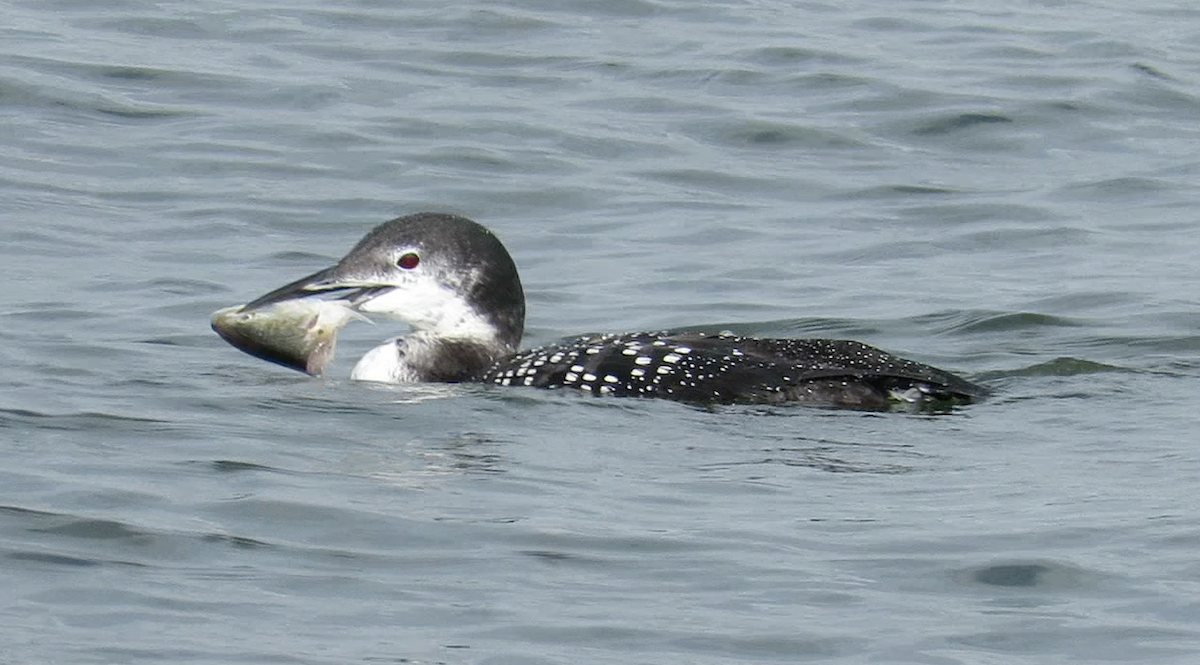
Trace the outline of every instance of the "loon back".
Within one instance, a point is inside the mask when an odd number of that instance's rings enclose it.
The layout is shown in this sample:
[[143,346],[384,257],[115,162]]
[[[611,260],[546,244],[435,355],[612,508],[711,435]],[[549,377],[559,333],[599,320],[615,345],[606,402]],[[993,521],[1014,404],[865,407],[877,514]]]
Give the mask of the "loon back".
[[527,350],[486,370],[481,379],[502,385],[519,385],[546,388],[568,387],[599,395],[656,397],[695,403],[766,403],[797,402],[858,409],[887,409],[898,403],[935,404],[968,403],[987,394],[983,388],[932,366],[906,360],[859,342],[843,340],[807,339],[767,339],[740,337],[728,333],[664,332],[582,337],[568,343]]
[[[242,312],[258,312],[283,303],[332,298],[359,312],[384,314],[409,324],[413,331],[370,350],[355,366],[351,378],[393,382],[429,381],[452,382],[470,381],[549,388],[573,388],[595,394],[656,397],[698,403],[762,403],[795,402],[864,409],[888,408],[892,403],[969,402],[986,394],[986,389],[931,366],[899,358],[859,342],[812,339],[762,339],[691,332],[600,335],[518,353],[525,313],[524,295],[515,264],[501,242],[486,228],[464,217],[438,213],[421,213],[390,220],[371,231],[336,265],[272,291],[243,307]],[[279,362],[287,353],[272,354],[270,340],[256,339],[253,354]],[[286,365],[304,370],[303,363],[286,361]]]

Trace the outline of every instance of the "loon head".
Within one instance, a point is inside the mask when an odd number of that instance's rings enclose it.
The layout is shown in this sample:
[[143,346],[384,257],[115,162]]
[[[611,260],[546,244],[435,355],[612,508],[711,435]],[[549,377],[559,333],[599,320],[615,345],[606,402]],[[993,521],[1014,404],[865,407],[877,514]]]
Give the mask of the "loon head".
[[494,362],[517,352],[524,326],[525,300],[516,266],[502,243],[486,228],[461,216],[428,212],[399,217],[374,228],[335,265],[274,290],[244,306],[247,311],[290,300],[318,296],[339,298],[361,313],[385,315],[411,325],[413,332],[372,349],[357,364],[351,376],[357,379],[387,381],[457,381],[470,379]]

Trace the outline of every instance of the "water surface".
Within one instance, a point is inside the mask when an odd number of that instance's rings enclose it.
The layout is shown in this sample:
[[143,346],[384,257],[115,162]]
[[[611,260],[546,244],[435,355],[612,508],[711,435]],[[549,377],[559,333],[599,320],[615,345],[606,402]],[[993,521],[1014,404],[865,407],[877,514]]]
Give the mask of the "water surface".
[[[1194,662],[1200,650],[1196,619],[1199,471],[1193,448],[1200,351],[1197,304],[1200,12],[1176,4],[724,2],[504,3],[90,2],[9,2],[0,36],[0,252],[9,286],[0,297],[0,446],[0,653],[11,663],[740,663],[753,662],[994,663]],[[848,337],[956,371],[997,388],[995,399],[941,417],[781,408],[714,408],[472,386],[370,386],[345,379],[356,355],[399,329],[352,325],[329,379],[317,381],[239,354],[208,331],[208,314],[329,264],[377,222],[425,208],[461,213],[493,228],[515,255],[529,296],[528,345],[582,332],[698,327],[764,335]]]

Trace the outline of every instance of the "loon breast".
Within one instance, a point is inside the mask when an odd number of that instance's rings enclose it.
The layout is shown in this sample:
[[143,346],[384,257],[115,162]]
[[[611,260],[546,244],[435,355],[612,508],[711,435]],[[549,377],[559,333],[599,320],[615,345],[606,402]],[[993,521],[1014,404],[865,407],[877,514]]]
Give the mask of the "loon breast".
[[656,332],[585,336],[564,344],[541,347],[524,352],[490,367],[480,380],[497,384],[549,388],[573,388],[599,395],[656,397],[695,403],[753,403],[802,402],[859,409],[886,409],[899,402],[969,402],[985,394],[985,389],[931,366],[901,358],[859,342],[844,340],[806,339],[763,339],[721,334]]

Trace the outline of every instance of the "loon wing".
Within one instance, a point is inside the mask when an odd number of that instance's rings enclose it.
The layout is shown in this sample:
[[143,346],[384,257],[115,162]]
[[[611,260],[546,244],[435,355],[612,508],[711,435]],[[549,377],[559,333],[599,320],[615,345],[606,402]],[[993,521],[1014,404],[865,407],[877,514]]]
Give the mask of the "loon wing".
[[786,359],[803,379],[842,377],[888,379],[900,386],[906,381],[926,384],[936,392],[950,393],[969,399],[981,398],[989,394],[987,389],[936,367],[899,357],[858,341],[819,339],[772,339],[742,338],[739,343],[745,352],[766,359]]
[[862,343],[832,340],[759,339],[720,334],[658,332],[582,337],[566,343],[531,349],[489,369],[480,379],[504,385],[522,385],[545,388],[574,387],[591,393],[624,396],[650,396],[697,403],[751,403],[802,402],[840,407],[887,409],[895,400],[894,395],[915,389],[920,396],[968,402],[983,395],[985,390],[942,370],[896,357]]

